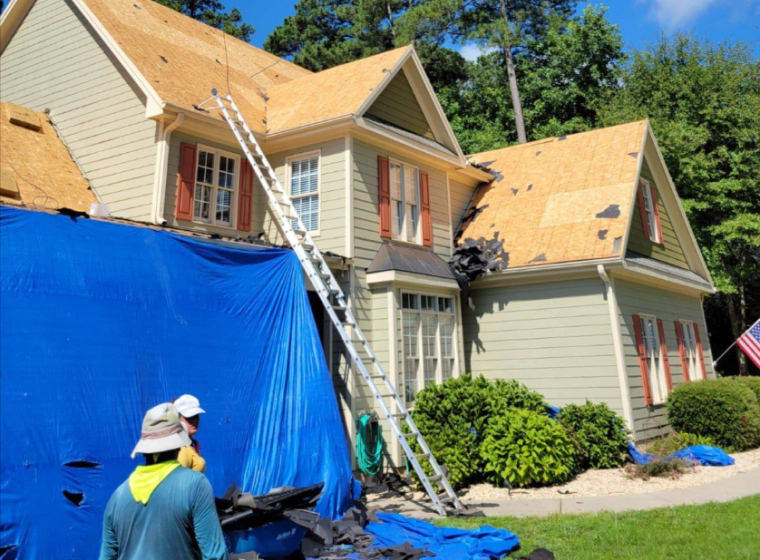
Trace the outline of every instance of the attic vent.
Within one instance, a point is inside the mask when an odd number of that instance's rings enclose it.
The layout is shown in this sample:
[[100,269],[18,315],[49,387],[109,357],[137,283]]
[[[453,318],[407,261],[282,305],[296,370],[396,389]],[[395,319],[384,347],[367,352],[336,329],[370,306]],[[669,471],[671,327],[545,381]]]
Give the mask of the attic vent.
[[9,120],[12,124],[36,131],[40,131],[42,127],[39,115],[35,112],[25,107],[9,103],[7,105],[9,116]]

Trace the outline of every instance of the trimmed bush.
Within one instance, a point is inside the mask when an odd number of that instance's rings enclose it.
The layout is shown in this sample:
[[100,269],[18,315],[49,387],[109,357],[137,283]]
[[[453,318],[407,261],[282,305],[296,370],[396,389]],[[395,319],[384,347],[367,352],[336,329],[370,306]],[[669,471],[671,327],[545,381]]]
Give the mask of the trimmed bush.
[[512,487],[524,487],[534,485],[551,485],[565,482],[574,472],[574,449],[563,427],[543,414],[531,410],[510,409],[491,418],[481,451],[486,463],[486,476],[493,484],[502,485],[506,479]]
[[566,430],[575,450],[575,459],[576,467],[581,471],[591,468],[600,469],[614,468],[622,465],[626,462],[628,437],[623,419],[616,414],[604,403],[596,404],[588,402],[583,405],[568,405],[559,415],[557,419]]
[[717,445],[730,452],[749,449],[760,445],[760,405],[754,392],[748,386],[726,379],[716,379],[682,384],[673,390],[668,398],[667,407],[669,421],[675,430],[713,439]]
[[760,377],[733,377],[731,378],[724,378],[726,379],[730,379],[737,383],[747,387],[753,391],[757,398],[760,403]]
[[530,389],[521,383],[515,380],[511,380],[507,381],[499,379],[492,382],[489,393],[491,404],[491,414],[502,413],[511,408],[516,408],[540,412],[544,412],[546,407],[546,403],[542,395]]
[[[449,470],[449,480],[453,487],[458,488],[470,483],[482,476],[484,463],[479,451],[490,414],[491,404],[490,398],[491,384],[481,376],[474,379],[468,375],[463,375],[457,378],[450,379],[441,385],[430,385],[417,394],[412,416],[419,429],[438,462]],[[433,474],[426,460],[422,462],[428,474]],[[415,453],[421,453],[414,442]]]

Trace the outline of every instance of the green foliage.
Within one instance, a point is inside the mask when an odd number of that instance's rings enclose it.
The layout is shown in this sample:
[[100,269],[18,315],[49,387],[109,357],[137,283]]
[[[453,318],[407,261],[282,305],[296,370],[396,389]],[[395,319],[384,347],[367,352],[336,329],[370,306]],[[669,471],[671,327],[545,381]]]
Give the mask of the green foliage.
[[558,415],[558,421],[566,429],[574,448],[576,467],[581,471],[591,468],[598,469],[615,468],[625,463],[627,455],[627,441],[628,437],[623,420],[604,403],[596,404],[588,402],[583,405],[569,405]]
[[625,474],[630,478],[648,480],[653,477],[663,477],[675,479],[679,478],[683,474],[693,470],[694,466],[692,462],[682,459],[668,459],[658,458],[645,465],[639,464],[630,464],[625,467]]
[[473,379],[469,374],[447,380],[441,385],[429,385],[417,394],[412,415],[415,422],[437,460],[449,470],[449,481],[456,489],[478,479],[483,470],[484,463],[480,456],[479,450],[490,414],[491,403],[490,396],[491,384],[481,376]]
[[569,479],[574,471],[573,447],[563,427],[543,414],[528,410],[512,409],[494,415],[490,420],[486,436],[481,447],[482,455],[486,462],[486,477],[495,484],[500,485],[506,480],[514,487],[523,487],[533,485],[548,485],[561,483]]
[[497,379],[491,383],[488,391],[490,403],[490,415],[502,413],[511,408],[516,408],[545,413],[546,403],[542,395],[530,389],[523,384],[515,380],[507,380]]
[[715,442],[713,438],[708,436],[702,436],[694,434],[688,433],[681,433],[677,435],[680,445],[679,450],[687,447],[700,445],[715,446]]
[[694,445],[715,445],[714,439],[708,436],[703,436],[685,432],[681,433],[674,431],[649,443],[646,451],[660,457],[664,457],[682,449]]
[[244,41],[248,42],[255,31],[254,27],[242,21],[242,14],[237,8],[233,8],[229,12],[225,12],[225,7],[217,0],[154,0],[161,4],[218,29],[222,30],[228,34]]
[[733,378],[726,378],[729,379],[733,379],[735,382],[747,387],[755,393],[759,403],[760,401],[760,377],[737,377]]
[[750,388],[729,379],[717,379],[683,384],[675,388],[670,394],[667,402],[668,418],[675,431],[682,431],[713,439],[717,445],[729,451],[739,451],[752,448],[760,445],[760,405],[756,396]]

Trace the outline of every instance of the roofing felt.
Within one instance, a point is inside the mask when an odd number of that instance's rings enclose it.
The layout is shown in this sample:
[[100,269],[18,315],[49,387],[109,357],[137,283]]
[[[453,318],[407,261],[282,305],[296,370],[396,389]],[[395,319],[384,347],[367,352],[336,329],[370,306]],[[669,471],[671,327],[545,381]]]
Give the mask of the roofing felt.
[[[10,196],[0,195],[0,201],[13,204],[21,204],[39,206],[52,209],[67,208],[85,212],[89,210],[91,204],[98,201],[76,163],[72,159],[67,147],[58,136],[47,115],[39,113],[7,103],[0,103],[0,172],[2,176],[3,192],[9,184],[18,188],[18,196]],[[10,120],[12,112],[24,112],[34,121],[33,128],[12,124]]]
[[[210,97],[212,87],[226,93],[229,68],[229,85],[236,102],[251,128],[258,132],[265,132],[265,106],[264,91],[271,87],[312,73],[307,70],[195,20],[150,0],[84,0],[87,6],[164,101],[191,110],[193,106]],[[304,91],[305,96],[314,92]]]
[[694,272],[659,261],[633,251],[626,251],[625,258],[628,262],[647,268],[653,271],[661,273],[704,286],[710,291],[712,291],[712,287],[710,283]]
[[481,186],[473,202],[472,219],[462,224],[460,240],[473,239],[491,239],[497,232],[508,256],[509,268],[586,260],[620,256],[634,196],[640,152],[643,148],[647,121],[633,123],[479,153],[470,157],[473,163],[486,165],[497,176],[491,183]]
[[388,271],[395,271],[406,272],[440,278],[455,280],[454,276],[446,262],[430,249],[391,242],[384,242],[367,270],[367,274]]

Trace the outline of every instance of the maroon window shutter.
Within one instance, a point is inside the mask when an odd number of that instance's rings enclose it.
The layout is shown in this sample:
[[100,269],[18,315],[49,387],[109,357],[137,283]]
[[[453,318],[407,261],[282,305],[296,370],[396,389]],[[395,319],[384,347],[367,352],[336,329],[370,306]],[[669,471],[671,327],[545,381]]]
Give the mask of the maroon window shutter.
[[433,247],[433,236],[431,215],[430,206],[429,179],[428,172],[420,171],[420,187],[421,209],[422,238],[423,246]]
[[380,235],[383,238],[391,238],[392,234],[391,213],[390,186],[390,175],[389,158],[384,156],[378,155],[378,162],[379,201]]
[[654,212],[655,226],[655,230],[660,244],[664,244],[664,240],[659,210],[658,199],[658,192],[655,186],[650,184],[650,189],[652,201]]
[[643,389],[645,402],[647,406],[651,405],[653,401],[650,388],[649,377],[649,373],[645,346],[644,342],[640,316],[638,315],[633,315],[634,329],[638,352],[641,372]]
[[646,239],[650,239],[649,231],[650,232],[648,221],[648,215],[646,210],[646,206],[643,193],[644,184],[640,181],[639,185],[637,197],[643,232]]
[[688,364],[684,342],[682,329],[682,325],[679,321],[675,321],[676,336],[677,340],[680,359],[682,367],[683,373],[684,382],[691,381],[688,370]]
[[694,332],[696,344],[696,349],[698,356],[699,361],[702,371],[703,379],[707,379],[707,374],[705,365],[703,348],[699,331],[698,325],[695,323],[693,323]]
[[659,332],[660,344],[664,369],[666,384],[668,391],[672,390],[673,385],[666,340],[665,335],[664,326],[661,319],[657,319],[658,331]]
[[194,200],[194,183],[196,160],[196,145],[183,143],[180,146],[180,153],[179,170],[177,178],[177,184],[175,206],[175,218],[179,220],[192,220]]
[[237,213],[238,218],[237,223],[237,229],[241,231],[251,231],[252,203],[254,176],[253,170],[250,164],[247,160],[241,160],[240,170],[239,193],[239,197]]

